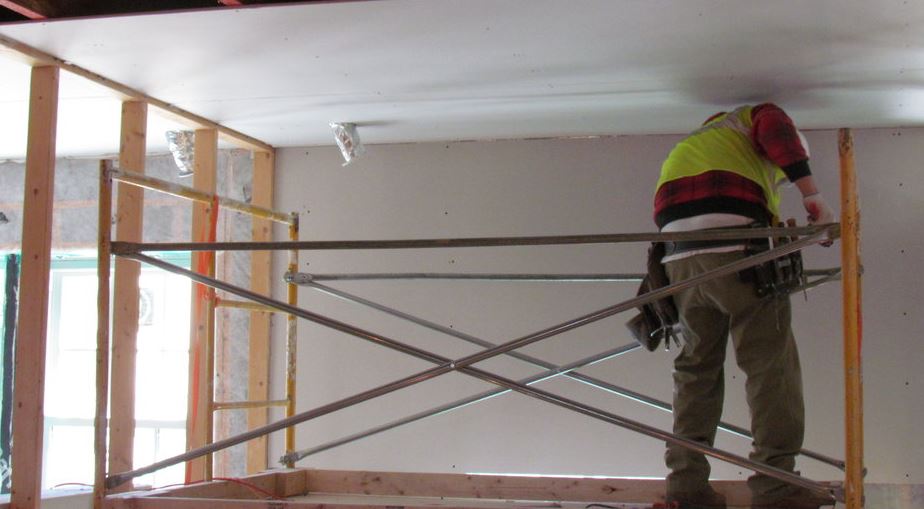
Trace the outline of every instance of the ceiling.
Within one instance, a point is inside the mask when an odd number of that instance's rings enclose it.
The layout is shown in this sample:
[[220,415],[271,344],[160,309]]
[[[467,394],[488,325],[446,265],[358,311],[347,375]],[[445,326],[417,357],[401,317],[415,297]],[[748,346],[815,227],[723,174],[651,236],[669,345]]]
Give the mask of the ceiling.
[[[359,2],[308,3],[1,24],[2,34],[278,147],[333,144],[329,122],[355,122],[365,143],[382,143],[686,132],[710,114],[742,102],[771,100],[780,103],[803,128],[924,126],[924,2],[909,0],[778,0],[383,0]],[[118,151],[119,99],[104,89],[75,76],[62,75],[57,146],[60,155],[97,155]],[[29,68],[0,49],[0,158],[21,158],[25,150]],[[177,125],[150,115],[149,150],[165,149],[162,132]]]

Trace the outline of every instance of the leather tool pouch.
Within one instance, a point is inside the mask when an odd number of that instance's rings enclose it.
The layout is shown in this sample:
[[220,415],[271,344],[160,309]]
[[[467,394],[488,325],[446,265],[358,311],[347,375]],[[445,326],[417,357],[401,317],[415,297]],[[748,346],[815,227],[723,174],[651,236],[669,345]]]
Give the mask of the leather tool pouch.
[[[679,321],[679,314],[672,297],[668,296],[638,307],[640,313],[628,321],[626,325],[635,340],[649,351],[655,351],[663,339],[668,347],[671,340],[677,341],[674,330]],[[661,243],[653,243],[648,251],[647,272],[639,288],[637,295],[642,295],[670,284],[663,265],[661,261],[665,254],[665,245]]]
[[[761,297],[770,295],[775,296],[787,295],[804,284],[804,275],[801,251],[797,251],[739,272],[739,277],[742,281],[753,284],[757,295]],[[749,256],[770,250],[771,245],[771,239],[751,239],[746,246],[745,254]],[[789,238],[774,238],[772,242],[774,248],[790,242]]]

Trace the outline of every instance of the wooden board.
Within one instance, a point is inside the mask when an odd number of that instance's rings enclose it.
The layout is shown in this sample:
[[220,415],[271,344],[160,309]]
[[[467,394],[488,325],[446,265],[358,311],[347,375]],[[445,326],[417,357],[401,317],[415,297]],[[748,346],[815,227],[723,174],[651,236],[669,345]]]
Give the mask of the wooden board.
[[[192,294],[189,392],[187,420],[187,450],[206,445],[209,439],[210,417],[208,400],[211,395],[210,388],[208,359],[211,354],[208,348],[208,331],[212,328],[213,318],[209,304],[210,290],[204,286],[193,283]],[[197,130],[195,136],[193,188],[215,194],[217,166],[217,132],[213,130]],[[192,241],[212,241],[213,214],[217,213],[210,204],[193,203]],[[214,255],[210,252],[200,252],[193,255],[193,270],[214,277]],[[186,482],[205,480],[206,474],[206,458],[199,458],[186,463]]]
[[[271,314],[267,312],[250,312],[249,347],[248,401],[263,401],[269,399],[269,382],[270,322]],[[255,152],[252,185],[252,204],[272,209],[273,203],[275,155],[271,152]],[[251,290],[264,295],[270,295],[271,253],[267,251],[256,251],[251,253]],[[248,442],[246,471],[251,474],[267,469],[267,437],[262,437]],[[272,225],[271,221],[254,218],[252,225],[252,241],[272,241]],[[253,429],[267,424],[269,415],[267,407],[248,410],[248,428]]]
[[21,280],[28,283],[20,285],[18,328],[15,350],[14,397],[12,423],[12,505],[20,509],[30,509],[39,507],[42,468],[44,391],[51,243],[53,208],[59,72],[56,67],[37,67],[32,70],[25,183],[24,188]]
[[[133,468],[133,459],[135,416],[135,386],[139,308],[139,289],[140,263],[117,257],[115,264],[113,299],[111,377],[119,382],[111,386],[111,399],[109,445],[109,472],[116,473],[128,471]],[[147,106],[144,102],[130,101],[122,104],[122,125],[119,164],[119,168],[144,174],[145,166],[147,113]],[[119,183],[116,210],[116,241],[142,241],[144,190],[135,186]],[[131,490],[131,483],[126,483],[116,490]]]
[[[520,476],[346,471],[291,469],[260,474],[243,478],[242,482],[218,481],[139,494],[128,494],[111,497],[109,507],[118,508],[164,507],[177,508],[277,508],[282,506],[295,508],[336,507],[340,508],[433,507],[449,508],[530,507],[582,508],[590,502],[609,504],[615,507],[648,507],[663,503],[665,482],[660,479],[542,477]],[[727,496],[730,506],[747,506],[750,502],[746,481],[712,481],[715,488]]]

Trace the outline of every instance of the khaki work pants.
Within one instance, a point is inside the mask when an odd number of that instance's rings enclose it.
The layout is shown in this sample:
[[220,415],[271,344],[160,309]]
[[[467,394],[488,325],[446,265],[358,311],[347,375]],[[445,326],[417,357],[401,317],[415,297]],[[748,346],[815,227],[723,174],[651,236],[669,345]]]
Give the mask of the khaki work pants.
[[[684,331],[684,345],[674,362],[674,433],[712,446],[722,412],[724,393],[724,364],[729,333],[732,339],[737,363],[746,375],[746,395],[750,410],[753,447],[750,459],[793,472],[796,455],[802,446],[804,431],[804,410],[800,364],[791,326],[791,311],[788,297],[758,297],[752,284],[740,281],[738,275],[728,275],[685,290],[674,296]],[[667,493],[688,493],[703,489],[708,482],[710,467],[704,455],[670,444],[665,455],[666,465],[671,471],[667,479]],[[693,277],[745,257],[743,251],[728,253],[706,253],[666,263],[665,268],[672,283]],[[763,494],[780,489],[785,483],[756,473],[747,481],[753,493]]]

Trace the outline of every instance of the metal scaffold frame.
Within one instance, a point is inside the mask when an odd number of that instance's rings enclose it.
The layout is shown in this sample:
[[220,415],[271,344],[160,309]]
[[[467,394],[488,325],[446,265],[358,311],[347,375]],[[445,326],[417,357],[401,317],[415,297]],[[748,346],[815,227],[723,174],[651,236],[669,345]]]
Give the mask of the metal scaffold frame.
[[[670,443],[685,447],[816,492],[830,494],[851,509],[862,507],[862,431],[862,410],[857,393],[863,388],[859,373],[859,327],[850,323],[859,323],[859,253],[855,179],[853,175],[852,146],[849,130],[840,130],[842,178],[842,216],[840,224],[779,228],[737,229],[693,232],[487,238],[348,241],[298,241],[297,217],[290,216],[289,242],[230,242],[166,243],[112,242],[101,227],[100,254],[108,258],[110,253],[189,277],[192,281],[245,299],[218,301],[218,305],[264,310],[271,309],[288,314],[286,400],[260,402],[287,406],[287,418],[130,471],[105,474],[105,482],[97,485],[98,492],[115,488],[133,478],[179,463],[186,462],[276,431],[286,430],[286,454],[280,461],[289,467],[306,456],[349,443],[398,426],[513,391]],[[816,278],[807,285],[816,286],[840,277],[844,280],[845,336],[845,372],[847,388],[847,456],[844,461],[803,449],[802,454],[846,471],[844,486],[816,481],[689,440],[650,426],[531,386],[537,382],[561,375],[669,412],[669,404],[580,373],[579,368],[633,351],[638,345],[626,345],[562,366],[513,351],[722,276],[728,275],[840,235],[846,235],[842,242],[842,269],[807,271]],[[521,246],[683,240],[745,239],[765,237],[793,237],[798,239],[694,277],[497,345],[321,284],[322,280],[369,279],[400,279],[400,274],[308,275],[296,273],[298,250],[359,249],[398,249],[497,246]],[[432,368],[299,414],[294,412],[295,322],[299,317],[435,364]],[[295,451],[293,426],[369,400],[454,371],[497,385],[497,389],[456,401],[353,435],[301,451]],[[184,250],[197,251],[251,251],[286,249],[290,252],[287,303],[148,256],[145,252]],[[295,284],[303,284],[321,292],[389,314],[427,328],[482,346],[485,350],[457,359],[450,359],[385,336],[297,307]],[[632,281],[641,275],[433,274],[407,274],[403,279],[465,279],[519,281]],[[546,370],[518,382],[472,366],[503,353]],[[126,176],[103,167],[101,180],[101,218],[108,214],[109,201],[102,199],[104,190],[111,193],[106,175],[118,178]],[[751,436],[745,429],[723,422],[719,428],[744,437]],[[213,409],[246,407],[254,403],[214,403]],[[100,315],[109,307],[100,296]],[[161,187],[159,183],[146,179],[145,186]],[[105,448],[96,452],[105,456]]]
[[[112,186],[115,181],[201,203],[210,204],[213,226],[220,207],[240,213],[286,225],[291,241],[298,238],[298,214],[285,214],[247,203],[145,175],[112,167],[111,161],[101,160],[100,175],[98,273],[100,288],[98,299],[99,314],[97,352],[97,389],[100,394],[108,394],[109,386],[110,341],[109,336],[109,289],[111,245]],[[272,313],[280,312],[277,308],[218,298],[213,287],[202,285],[205,289],[207,322],[205,353],[206,357],[206,443],[214,442],[214,413],[225,410],[285,407],[287,417],[295,414],[295,397],[296,362],[286,364],[286,385],[285,398],[281,400],[257,400],[233,402],[215,401],[214,381],[216,374],[214,358],[216,351],[215,313],[219,307],[225,307]],[[96,455],[94,497],[98,507],[102,503],[105,493],[107,447],[106,440],[108,423],[107,414],[107,398],[98,396],[95,423],[95,447]],[[294,360],[297,334],[296,322],[292,316],[287,316],[287,356]],[[195,273],[214,274],[214,256],[197,265]],[[297,306],[297,285],[289,282],[288,305]],[[205,455],[205,480],[213,479],[212,455]],[[298,251],[290,250],[288,270],[296,270],[298,263]],[[286,432],[286,451],[294,451],[294,434]],[[214,227],[210,237],[214,241]]]

